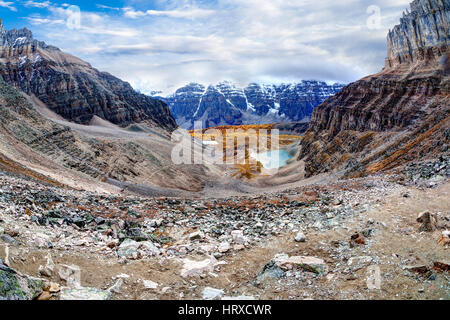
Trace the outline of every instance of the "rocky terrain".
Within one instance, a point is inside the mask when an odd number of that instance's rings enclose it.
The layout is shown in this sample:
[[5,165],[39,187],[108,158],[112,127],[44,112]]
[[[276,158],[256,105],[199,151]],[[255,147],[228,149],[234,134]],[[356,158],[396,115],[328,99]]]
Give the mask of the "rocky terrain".
[[449,112],[450,100],[450,67],[448,39],[450,1],[414,1],[411,5],[411,11],[404,15],[400,24],[388,34],[388,55],[385,68],[378,74],[369,76],[346,87],[314,110],[310,126],[302,143],[302,149],[299,158],[306,161],[306,172],[308,176],[332,170],[345,170],[349,176],[359,176],[392,169],[406,164],[413,159],[424,158],[448,157],[449,153],[448,149],[450,124]]
[[182,127],[188,129],[193,129],[194,121],[201,121],[204,127],[214,127],[224,125],[234,125],[267,124],[271,123],[308,121],[315,107],[341,90],[344,86],[339,84],[329,85],[323,82],[313,81],[304,81],[293,84],[271,85],[250,84],[245,88],[240,88],[230,82],[226,81],[215,85],[205,86],[195,83],[189,84],[179,89],[172,95],[160,99],[167,102],[178,124]]
[[33,96],[53,111],[67,120],[82,124],[89,124],[94,115],[120,126],[125,126],[135,123],[146,122],[150,125],[170,130],[176,129],[176,124],[166,104],[160,101],[138,93],[127,83],[105,72],[100,72],[87,63],[54,47],[33,39],[32,32],[27,29],[15,30],[5,30],[0,19],[0,74],[6,82],[27,94]]
[[133,189],[141,193],[151,195],[164,195],[177,194],[183,191],[201,191],[208,176],[216,176],[204,166],[175,166],[171,159],[171,152],[174,145],[166,129],[152,127],[142,123],[122,128],[95,116],[90,126],[69,122],[49,110],[45,105],[36,103],[33,99],[17,90],[0,79],[0,167],[11,172],[31,177],[57,185],[78,189],[101,190],[108,192],[119,192],[124,189]]
[[[18,299],[232,299],[450,299],[450,281],[448,254],[450,239],[448,164],[446,164],[447,176],[439,178],[439,170],[428,172],[427,185],[418,188],[404,172],[399,176],[366,178],[341,181],[330,179],[282,191],[257,195],[196,200],[179,198],[148,198],[95,193],[62,189],[4,173],[0,174],[0,293],[3,298]],[[379,270],[379,277],[374,283],[370,273]],[[427,170],[428,164],[416,163],[416,168]]]
[[[275,175],[258,177],[256,182],[232,179],[229,172],[220,166],[200,165],[173,165],[169,155],[175,143],[168,138],[170,128],[147,118],[133,123],[118,123],[94,113],[88,125],[79,119],[71,122],[35,94],[0,78],[0,299],[22,300],[195,299],[213,300],[308,299],[450,300],[450,205],[449,108],[450,102],[448,33],[449,1],[415,0],[401,22],[388,36],[388,56],[384,70],[346,87],[315,109],[311,123],[303,139],[287,147],[297,155]],[[197,111],[208,119],[207,101],[235,107],[221,115],[230,119],[250,106],[266,115],[268,99],[258,107],[242,103],[253,99],[246,90],[240,91],[227,84],[207,88],[195,85]],[[3,43],[15,53],[11,39],[28,42],[28,30],[3,32]],[[287,132],[304,132],[304,123],[299,122],[273,126]],[[37,47],[40,53],[55,50],[33,40],[26,51]]]

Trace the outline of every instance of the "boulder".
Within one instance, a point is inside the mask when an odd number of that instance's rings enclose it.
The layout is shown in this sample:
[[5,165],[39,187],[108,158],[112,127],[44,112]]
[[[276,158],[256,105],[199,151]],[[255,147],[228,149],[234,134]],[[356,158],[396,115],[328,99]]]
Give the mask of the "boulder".
[[77,266],[71,265],[73,266],[65,265],[60,265],[59,267],[59,271],[58,273],[61,280],[66,282],[66,284],[70,287],[79,287],[81,284],[81,269]]
[[272,261],[265,265],[261,273],[258,274],[255,279],[253,283],[256,286],[258,286],[265,282],[266,280],[271,279],[278,279],[282,278],[285,274],[285,271],[281,268],[279,267],[275,261]]
[[20,274],[14,270],[0,263],[0,300],[32,300],[38,297],[42,293],[45,286],[44,281],[40,279]]
[[125,239],[119,247],[117,252],[119,256],[120,257],[130,259],[137,259],[139,256],[138,249],[140,245],[139,243],[133,240],[129,239]]

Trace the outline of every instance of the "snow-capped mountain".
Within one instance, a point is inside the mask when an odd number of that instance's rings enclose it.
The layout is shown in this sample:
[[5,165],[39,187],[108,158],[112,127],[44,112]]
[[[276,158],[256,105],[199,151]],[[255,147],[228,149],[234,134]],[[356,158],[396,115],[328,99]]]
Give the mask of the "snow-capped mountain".
[[296,122],[309,119],[314,108],[341,90],[345,86],[341,84],[328,85],[324,82],[314,81],[304,81],[293,84],[271,85],[263,85],[252,83],[245,88],[241,88],[230,82],[226,81],[215,85],[206,86],[196,83],[191,83],[179,89],[173,94],[166,97],[158,97],[167,103],[180,126],[187,129],[192,129],[195,121],[201,121],[204,127],[213,127],[223,125],[233,125],[256,124],[283,122]]

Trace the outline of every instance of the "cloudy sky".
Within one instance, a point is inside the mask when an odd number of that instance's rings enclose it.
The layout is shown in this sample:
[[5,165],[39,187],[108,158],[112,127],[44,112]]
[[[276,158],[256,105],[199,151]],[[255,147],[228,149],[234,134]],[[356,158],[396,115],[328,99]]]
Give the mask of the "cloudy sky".
[[89,62],[98,69],[109,72],[131,83],[135,88],[145,92],[160,90],[168,93],[189,82],[214,83],[224,80],[230,80],[243,85],[251,82],[270,83],[291,82],[306,79],[322,80],[332,82],[350,82],[380,70],[384,64],[387,31],[395,25],[411,0],[171,0],[94,0],[84,1],[0,0],[0,15],[7,29],[26,27],[33,31],[35,38],[56,46]]

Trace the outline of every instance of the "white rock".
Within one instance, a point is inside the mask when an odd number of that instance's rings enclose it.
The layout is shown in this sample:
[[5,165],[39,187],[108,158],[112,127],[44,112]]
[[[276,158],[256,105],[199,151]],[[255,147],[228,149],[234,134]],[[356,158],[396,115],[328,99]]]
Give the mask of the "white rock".
[[59,270],[59,276],[61,280],[65,281],[68,286],[70,287],[74,287],[76,288],[81,287],[81,269],[77,266],[60,265]]
[[217,258],[211,257],[201,261],[195,261],[188,259],[184,259],[183,261],[184,265],[182,270],[181,271],[181,276],[186,278],[187,277],[193,277],[202,275],[202,274],[214,271],[215,266],[218,264]]
[[68,300],[72,301],[91,300],[95,301],[108,300],[111,298],[110,292],[93,288],[80,288],[72,289],[74,288],[62,288],[60,296],[60,300]]
[[163,289],[162,287],[161,293],[165,294],[166,293],[172,288],[170,287],[164,287]]
[[219,245],[218,250],[221,253],[225,253],[229,251],[231,247],[229,243],[227,242],[223,242]]
[[195,240],[202,239],[204,236],[202,232],[201,231],[197,231],[192,233],[191,233],[188,238],[191,240]]
[[244,236],[244,235],[242,230],[235,230],[231,232],[231,234],[232,238],[235,243],[244,245],[245,244],[248,242],[248,238]]
[[144,241],[146,242],[141,242],[139,248],[144,251],[147,255],[156,256],[160,255],[161,254],[161,250],[157,247],[156,247],[154,243],[150,241]]
[[138,250],[138,249],[140,245],[139,243],[135,241],[130,239],[125,239],[119,247],[118,250],[118,255],[123,258],[132,259],[137,259],[139,255]]
[[295,241],[298,242],[306,242],[306,237],[302,232],[298,232],[295,238]]
[[222,290],[217,289],[209,287],[207,287],[203,290],[202,294],[202,298],[205,300],[212,300],[220,298],[224,295],[224,291]]
[[9,255],[9,246],[7,245],[5,245],[5,254],[4,265],[5,265],[9,267],[10,266]]
[[147,289],[157,289],[159,285],[159,284],[150,280],[143,280],[144,287]]

